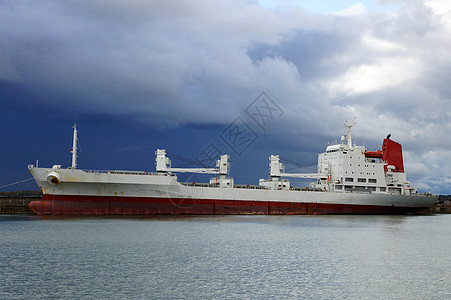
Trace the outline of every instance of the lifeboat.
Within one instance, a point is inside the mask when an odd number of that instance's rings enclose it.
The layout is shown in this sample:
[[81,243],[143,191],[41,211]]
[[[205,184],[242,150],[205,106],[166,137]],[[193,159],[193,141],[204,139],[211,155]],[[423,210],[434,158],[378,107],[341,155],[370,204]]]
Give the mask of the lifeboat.
[[366,151],[364,154],[366,158],[377,158],[382,159],[383,155],[383,151],[379,150],[375,151]]

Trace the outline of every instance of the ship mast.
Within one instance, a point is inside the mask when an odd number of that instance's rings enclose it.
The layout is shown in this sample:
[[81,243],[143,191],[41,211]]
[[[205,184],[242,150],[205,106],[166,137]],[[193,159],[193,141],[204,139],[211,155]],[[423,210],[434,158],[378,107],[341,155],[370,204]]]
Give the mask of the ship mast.
[[74,128],[73,136],[73,140],[72,155],[72,164],[71,168],[74,169],[78,168],[77,167],[77,143],[78,141],[77,136],[77,132],[76,123],[74,123],[73,130]]
[[355,124],[355,116],[349,124],[349,120],[346,120],[345,124],[344,125],[347,129],[348,132],[347,133],[348,146],[351,147],[352,147],[352,141],[351,130],[352,128]]

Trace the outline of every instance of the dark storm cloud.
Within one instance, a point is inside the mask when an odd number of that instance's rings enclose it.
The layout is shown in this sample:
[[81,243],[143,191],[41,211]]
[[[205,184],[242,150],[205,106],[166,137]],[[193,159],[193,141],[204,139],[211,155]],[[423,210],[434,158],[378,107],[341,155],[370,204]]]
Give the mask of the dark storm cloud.
[[[276,39],[280,33],[263,22],[271,21],[272,14],[254,6],[234,6],[226,1],[197,3],[146,1],[123,2],[119,1],[73,1],[61,3],[53,1],[20,1],[12,3],[5,3],[0,7],[3,26],[1,47],[3,53],[1,79],[21,84],[25,89],[45,99],[42,104],[48,106],[77,104],[81,110],[120,112],[140,112],[183,121],[203,120],[208,122],[219,119],[208,117],[211,111],[202,109],[206,103],[217,110],[227,98],[230,103],[229,115],[236,111],[239,101],[233,101],[241,90],[249,90],[256,72],[255,68],[245,53],[245,48],[251,45],[253,39],[264,42]],[[253,22],[246,19],[252,14]]]
[[335,33],[330,32],[310,31],[298,31],[292,39],[286,41],[273,46],[267,45],[256,46],[249,51],[249,57],[257,61],[267,57],[275,57],[280,56],[296,65],[299,71],[302,80],[307,81],[315,80],[315,78],[321,78],[326,75],[329,76],[337,70],[332,68],[322,68],[321,64],[321,60],[334,54],[339,51],[343,51],[350,46],[351,43]]

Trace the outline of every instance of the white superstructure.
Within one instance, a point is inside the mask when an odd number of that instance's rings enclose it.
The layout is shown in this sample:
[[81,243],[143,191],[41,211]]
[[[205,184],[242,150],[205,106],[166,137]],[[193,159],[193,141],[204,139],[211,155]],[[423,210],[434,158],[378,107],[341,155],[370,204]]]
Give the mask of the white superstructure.
[[[353,120],[351,123],[346,122],[347,134],[341,138],[341,144],[328,145],[325,152],[318,154],[318,172],[309,174],[307,173],[285,173],[283,164],[279,160],[279,155],[270,155],[270,180],[260,179],[260,185],[272,189],[290,189],[290,182],[284,178],[281,182],[279,178],[287,177],[306,178],[317,178],[318,180],[309,186],[313,189],[317,189],[325,191],[343,193],[369,193],[403,195],[413,195],[417,193],[416,189],[410,186],[410,182],[406,180],[406,174],[403,172],[394,172],[395,167],[382,159],[382,153],[379,155],[369,155],[365,147],[356,145],[352,143],[351,132],[355,124]],[[385,166],[388,171],[383,171]]]

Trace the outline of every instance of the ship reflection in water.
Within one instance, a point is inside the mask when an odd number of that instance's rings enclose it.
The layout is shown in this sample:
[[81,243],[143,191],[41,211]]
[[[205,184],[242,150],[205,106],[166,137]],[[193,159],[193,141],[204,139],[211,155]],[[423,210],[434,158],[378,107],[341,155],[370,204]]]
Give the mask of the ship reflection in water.
[[0,299],[102,298],[201,299],[243,298],[372,299],[443,299],[451,297],[448,283],[451,273],[448,253],[451,248],[450,227],[451,215],[427,216],[352,216],[336,215],[314,216],[171,216],[91,217],[73,216],[0,216]]

